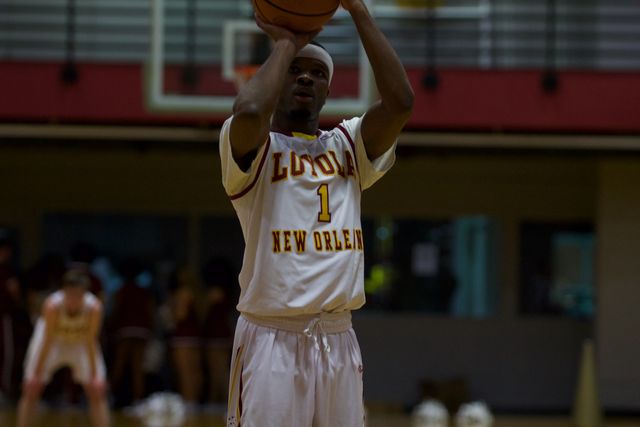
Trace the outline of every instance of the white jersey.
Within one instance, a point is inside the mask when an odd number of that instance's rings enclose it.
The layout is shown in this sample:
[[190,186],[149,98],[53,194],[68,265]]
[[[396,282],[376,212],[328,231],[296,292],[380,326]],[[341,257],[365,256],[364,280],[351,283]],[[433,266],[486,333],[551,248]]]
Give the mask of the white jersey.
[[52,294],[49,301],[57,308],[58,314],[56,317],[56,322],[52,329],[53,339],[68,343],[86,342],[89,333],[91,317],[91,312],[98,302],[97,298],[89,292],[85,292],[83,299],[83,304],[79,313],[70,316],[63,307],[64,293],[61,289]]
[[[58,368],[66,366],[70,367],[75,381],[86,385],[91,379],[91,366],[88,349],[86,342],[90,331],[91,311],[100,302],[92,293],[86,292],[83,298],[83,304],[80,312],[70,317],[63,306],[64,296],[63,291],[57,291],[48,298],[47,302],[52,304],[57,310],[56,322],[51,329],[52,339],[50,348],[42,367],[41,380],[47,384]],[[24,376],[26,380],[34,377],[44,342],[46,326],[44,318],[39,318],[30,341],[25,359]],[[104,362],[100,348],[97,345],[95,357],[96,377],[104,380],[106,372]]]
[[343,122],[333,130],[321,132],[315,137],[301,134],[287,135],[270,131],[269,139],[260,149],[247,172],[242,171],[233,159],[229,137],[231,117],[223,124],[220,140],[223,185],[230,198],[239,218],[246,245],[242,269],[239,278],[241,293],[238,306],[239,311],[259,316],[291,316],[345,311],[360,308],[364,303],[364,254],[360,203],[361,191],[369,187],[388,171],[395,161],[395,145],[373,162],[368,159],[360,133],[362,118],[358,117]]

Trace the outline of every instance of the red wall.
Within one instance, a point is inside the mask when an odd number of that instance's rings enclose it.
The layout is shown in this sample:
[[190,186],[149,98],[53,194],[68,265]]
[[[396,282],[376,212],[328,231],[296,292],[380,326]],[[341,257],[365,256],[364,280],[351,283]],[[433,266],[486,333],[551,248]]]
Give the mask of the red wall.
[[[440,85],[437,90],[426,90],[421,84],[423,73],[421,69],[410,69],[409,73],[416,95],[415,111],[408,125],[409,129],[531,131],[640,133],[640,73],[588,72],[565,71],[559,74],[559,89],[554,93],[545,93],[540,85],[541,71],[522,71],[440,70]],[[59,80],[60,64],[48,63],[0,62],[0,122],[25,122],[167,124],[220,123],[223,117],[206,115],[152,115],[145,110],[143,98],[143,72],[140,64],[79,64],[80,79],[75,85],[64,86]],[[219,73],[210,70],[201,73],[203,91],[219,90],[229,94],[233,93],[233,86],[211,79]],[[180,89],[178,70],[169,70],[167,88],[171,90]],[[337,81],[333,87],[334,93],[348,92],[354,85],[347,81]]]

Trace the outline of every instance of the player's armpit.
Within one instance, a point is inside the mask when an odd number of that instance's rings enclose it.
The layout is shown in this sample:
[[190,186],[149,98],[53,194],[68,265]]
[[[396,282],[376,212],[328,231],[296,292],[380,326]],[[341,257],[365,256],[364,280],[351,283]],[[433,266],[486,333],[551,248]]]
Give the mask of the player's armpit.
[[371,107],[363,117],[360,131],[362,138],[369,160],[373,161],[383,154],[395,143],[411,114],[411,108],[405,111],[392,113],[387,110],[382,102],[378,101]]
[[234,115],[230,125],[229,134],[229,140],[231,147],[233,157],[240,168],[244,171],[248,170],[252,162],[255,158],[260,148],[267,140],[269,132],[268,126],[257,117],[255,117],[248,113],[239,113]]

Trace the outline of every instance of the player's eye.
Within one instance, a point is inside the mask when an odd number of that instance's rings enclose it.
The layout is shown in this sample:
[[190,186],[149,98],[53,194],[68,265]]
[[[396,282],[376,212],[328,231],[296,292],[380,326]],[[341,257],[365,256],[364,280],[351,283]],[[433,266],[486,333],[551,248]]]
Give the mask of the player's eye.
[[295,65],[291,65],[289,68],[289,73],[294,74],[298,74],[300,72],[300,68],[299,67]]
[[327,75],[325,71],[321,69],[314,69],[313,72],[314,75],[318,77],[325,78],[327,77]]

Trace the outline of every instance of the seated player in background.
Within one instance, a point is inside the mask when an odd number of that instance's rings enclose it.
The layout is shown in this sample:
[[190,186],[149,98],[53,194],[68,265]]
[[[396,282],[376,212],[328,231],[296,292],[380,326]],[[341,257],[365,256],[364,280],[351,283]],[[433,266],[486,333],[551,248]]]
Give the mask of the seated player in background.
[[98,299],[88,291],[90,280],[81,270],[69,270],[62,278],[62,289],[51,294],[45,301],[27,352],[22,395],[18,407],[17,427],[26,427],[30,425],[43,389],[50,380],[54,372],[60,368],[67,366],[71,369],[74,380],[82,384],[88,399],[92,424],[96,427],[106,427],[109,423],[109,417],[106,394],[105,366],[98,341],[102,318],[102,305]]

